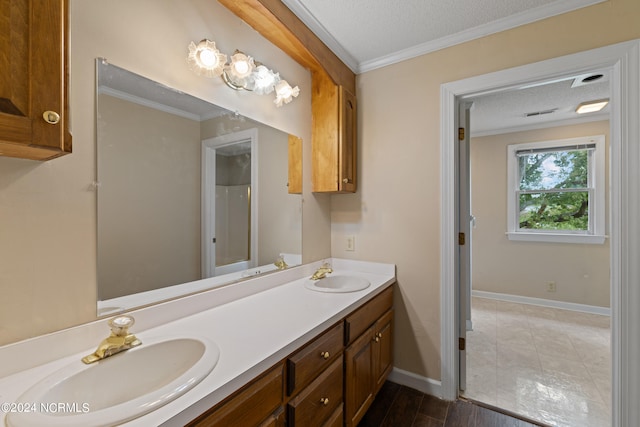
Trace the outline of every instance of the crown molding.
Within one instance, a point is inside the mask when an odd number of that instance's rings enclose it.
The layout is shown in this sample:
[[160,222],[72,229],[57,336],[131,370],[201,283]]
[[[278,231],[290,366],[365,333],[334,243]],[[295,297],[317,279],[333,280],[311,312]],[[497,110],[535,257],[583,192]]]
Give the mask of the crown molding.
[[449,47],[513,28],[603,2],[609,0],[569,0],[559,1],[549,5],[542,6],[460,32],[433,40],[386,55],[359,63],[311,13],[299,0],[282,0],[294,13],[302,21],[353,71],[358,74],[370,71]]

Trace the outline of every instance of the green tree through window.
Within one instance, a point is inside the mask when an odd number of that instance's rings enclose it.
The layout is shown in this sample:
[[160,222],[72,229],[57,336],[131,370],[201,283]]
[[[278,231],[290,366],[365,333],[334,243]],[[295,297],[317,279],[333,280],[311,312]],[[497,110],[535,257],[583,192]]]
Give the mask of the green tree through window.
[[561,147],[547,151],[537,150],[525,150],[517,153],[519,175],[518,179],[519,187],[518,193],[519,211],[519,228],[525,230],[568,230],[585,232],[589,230],[590,168],[589,164],[593,147],[588,146],[580,149]]

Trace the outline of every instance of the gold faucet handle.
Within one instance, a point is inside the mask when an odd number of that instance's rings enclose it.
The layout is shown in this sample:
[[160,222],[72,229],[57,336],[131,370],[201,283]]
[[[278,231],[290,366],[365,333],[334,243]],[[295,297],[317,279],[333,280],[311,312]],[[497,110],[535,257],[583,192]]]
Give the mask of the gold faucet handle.
[[110,327],[113,334],[117,336],[125,336],[129,334],[128,329],[135,323],[135,319],[131,316],[127,315],[123,315],[110,319],[108,323]]

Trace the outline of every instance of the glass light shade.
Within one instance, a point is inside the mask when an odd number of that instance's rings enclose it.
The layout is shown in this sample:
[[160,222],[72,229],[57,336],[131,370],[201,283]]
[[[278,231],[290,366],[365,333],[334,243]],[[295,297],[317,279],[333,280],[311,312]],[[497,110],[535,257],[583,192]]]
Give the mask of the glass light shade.
[[266,94],[270,94],[274,89],[275,85],[280,79],[279,74],[274,72],[263,65],[258,65],[252,75],[252,90],[256,93],[261,95]]
[[283,105],[283,103],[289,103],[295,97],[299,96],[299,90],[298,86],[292,88],[289,83],[285,80],[281,80],[275,85],[276,97],[274,103],[279,107]]
[[189,54],[187,60],[191,68],[196,74],[208,77],[217,77],[222,75],[224,65],[227,60],[227,56],[219,52],[215,45],[215,43],[205,38],[196,45],[193,41],[189,45]]
[[250,57],[240,52],[238,52],[231,56],[231,62],[228,67],[227,72],[231,78],[239,80],[245,79],[250,76],[253,71],[256,67],[253,58]]

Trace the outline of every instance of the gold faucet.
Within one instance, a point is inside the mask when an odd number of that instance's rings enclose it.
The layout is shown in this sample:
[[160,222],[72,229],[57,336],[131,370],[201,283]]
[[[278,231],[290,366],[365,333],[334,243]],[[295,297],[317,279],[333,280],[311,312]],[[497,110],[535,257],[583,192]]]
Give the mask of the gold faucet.
[[89,364],[137,346],[142,343],[135,335],[128,333],[128,328],[132,326],[135,321],[132,316],[124,315],[110,319],[108,323],[111,328],[111,332],[110,336],[103,340],[98,347],[95,352],[81,359],[85,364]]
[[287,268],[288,268],[288,264],[285,262],[283,257],[281,256],[275,261],[274,265],[280,270],[283,270]]
[[311,280],[317,280],[325,278],[327,274],[332,273],[333,271],[329,264],[330,263],[325,262],[311,277]]

